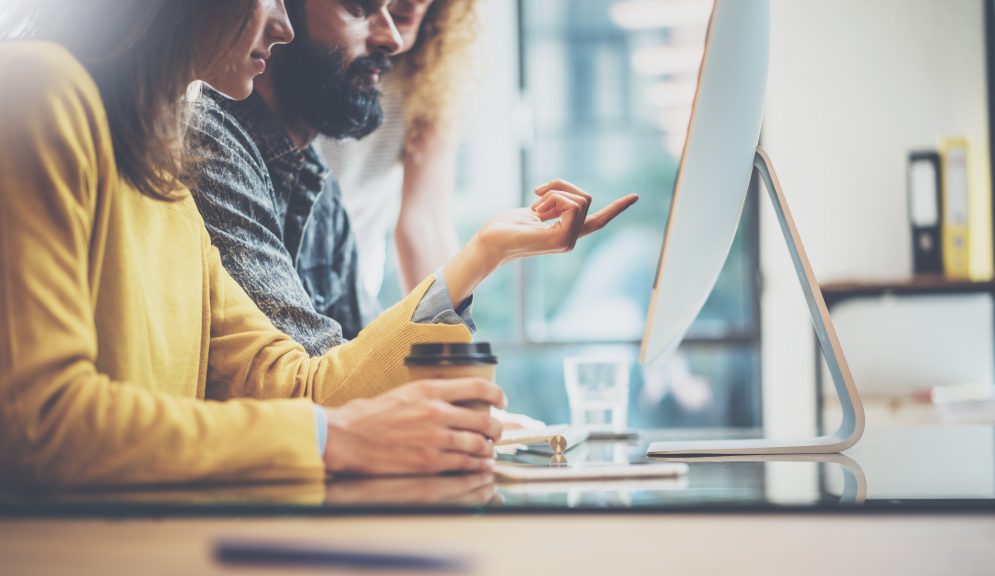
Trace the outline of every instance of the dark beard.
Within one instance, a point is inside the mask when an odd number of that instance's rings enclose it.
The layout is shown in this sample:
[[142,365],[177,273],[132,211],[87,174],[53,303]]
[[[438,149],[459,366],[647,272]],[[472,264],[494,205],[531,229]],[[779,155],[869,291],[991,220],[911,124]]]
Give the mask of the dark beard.
[[384,115],[380,100],[381,96],[376,84],[370,82],[368,76],[371,71],[388,72],[392,66],[389,59],[383,52],[356,58],[351,65],[347,64],[345,50],[324,48],[302,33],[293,43],[280,47],[273,57],[274,87],[281,114],[290,123],[303,125],[322,135],[337,139],[355,138],[360,139],[370,134],[382,124]]

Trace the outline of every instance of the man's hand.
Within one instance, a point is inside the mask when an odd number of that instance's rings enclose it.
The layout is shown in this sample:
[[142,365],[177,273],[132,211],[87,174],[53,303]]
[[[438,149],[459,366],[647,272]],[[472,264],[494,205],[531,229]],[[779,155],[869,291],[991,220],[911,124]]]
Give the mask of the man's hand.
[[324,457],[326,467],[330,472],[378,475],[429,474],[453,471],[489,471],[493,469],[495,456],[493,442],[501,438],[502,424],[486,412],[453,406],[454,402],[483,401],[501,408],[506,405],[504,394],[495,383],[479,378],[416,381],[374,398],[353,400],[338,408],[328,408],[328,439]]

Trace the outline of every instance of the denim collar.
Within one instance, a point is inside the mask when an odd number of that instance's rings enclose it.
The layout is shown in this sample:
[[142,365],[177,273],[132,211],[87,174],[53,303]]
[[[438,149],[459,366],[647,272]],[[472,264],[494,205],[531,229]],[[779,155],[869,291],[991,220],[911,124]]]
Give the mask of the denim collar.
[[269,108],[258,93],[254,91],[247,99],[240,101],[231,100],[213,89],[207,88],[205,93],[238,121],[252,137],[266,164],[272,167],[277,167],[287,172],[305,174],[310,188],[320,188],[320,184],[332,174],[330,169],[312,144],[302,150],[297,148],[276,116]]

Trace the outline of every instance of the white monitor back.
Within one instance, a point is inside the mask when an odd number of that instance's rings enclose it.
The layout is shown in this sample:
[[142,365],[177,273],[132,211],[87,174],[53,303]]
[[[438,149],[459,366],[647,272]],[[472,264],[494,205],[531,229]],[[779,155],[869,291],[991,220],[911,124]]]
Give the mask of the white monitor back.
[[863,408],[823,298],[769,157],[758,146],[764,110],[769,54],[769,0],[715,0],[689,132],[675,188],[657,276],[652,295],[641,356],[644,364],[663,359],[676,350],[709,296],[724,265],[738,229],[754,168],[767,189],[807,303],[817,339],[827,362],[843,411],[841,424],[835,433],[811,438],[771,439],[696,440],[652,443],[647,451],[650,456],[827,454],[842,451],[857,443],[865,426]]
[[709,28],[689,130],[676,181],[658,270],[650,302],[640,358],[644,364],[665,359],[676,350],[710,295],[729,254],[742,214],[754,165],[763,119],[769,60],[769,0],[716,0]]

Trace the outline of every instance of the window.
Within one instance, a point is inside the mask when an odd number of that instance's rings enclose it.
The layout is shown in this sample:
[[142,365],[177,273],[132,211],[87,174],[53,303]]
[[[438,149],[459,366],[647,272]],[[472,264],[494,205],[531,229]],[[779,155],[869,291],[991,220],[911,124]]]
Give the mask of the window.
[[570,419],[563,379],[563,358],[595,352],[625,353],[632,359],[629,425],[649,427],[761,426],[757,205],[754,193],[724,272],[677,357],[662,366],[644,369],[636,362],[672,192],[690,114],[711,5],[709,0],[523,0],[489,3],[486,19],[492,49],[459,166],[457,208],[464,240],[495,212],[531,203],[533,187],[557,177],[572,181],[595,194],[596,206],[627,193],[640,193],[640,203],[602,232],[580,242],[573,253],[507,266],[479,288],[474,312],[479,339],[494,342],[500,357],[499,378],[509,397],[511,409],[554,423]]

